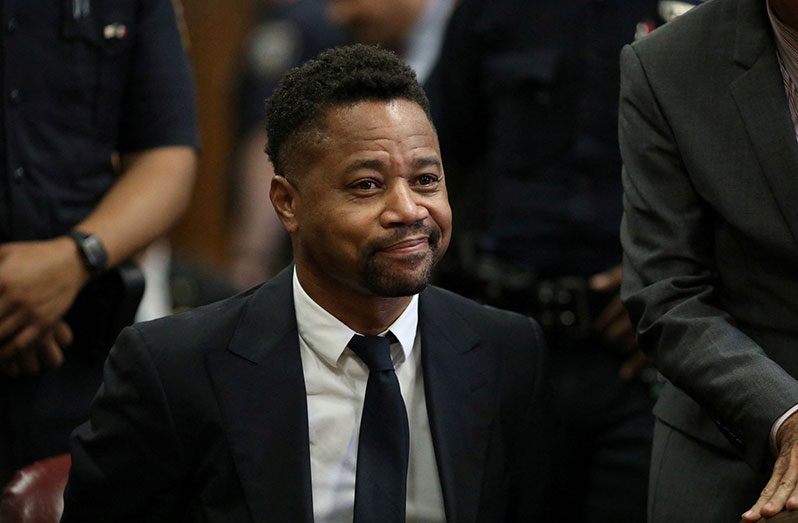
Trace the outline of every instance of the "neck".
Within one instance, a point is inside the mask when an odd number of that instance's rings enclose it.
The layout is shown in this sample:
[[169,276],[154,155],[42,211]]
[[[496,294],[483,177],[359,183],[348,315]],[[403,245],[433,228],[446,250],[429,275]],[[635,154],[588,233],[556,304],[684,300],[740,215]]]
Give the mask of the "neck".
[[297,277],[305,292],[320,306],[355,332],[365,335],[377,335],[388,329],[405,310],[412,300],[412,296],[390,297],[382,297],[373,295],[364,290],[354,289],[343,291],[339,287],[332,292],[318,281],[311,272],[296,264]]
[[782,23],[793,29],[798,30],[798,3],[793,0],[768,0],[771,8],[773,12]]

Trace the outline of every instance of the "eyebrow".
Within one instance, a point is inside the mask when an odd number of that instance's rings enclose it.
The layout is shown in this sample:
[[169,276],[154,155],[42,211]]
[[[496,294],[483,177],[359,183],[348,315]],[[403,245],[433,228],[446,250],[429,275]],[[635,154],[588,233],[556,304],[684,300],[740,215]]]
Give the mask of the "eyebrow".
[[442,163],[438,158],[432,157],[423,157],[421,158],[415,158],[411,164],[414,169],[421,169],[427,167],[437,167],[442,168]]
[[385,164],[381,160],[375,159],[364,159],[362,160],[357,160],[353,162],[346,168],[345,172],[349,173],[363,169],[373,170],[380,171],[384,168]]
[[[385,163],[378,159],[363,159],[352,162],[346,169],[346,173],[349,173],[363,169],[381,171],[385,168]],[[438,158],[432,157],[422,157],[420,158],[415,158],[411,163],[411,167],[416,170],[425,168],[426,167],[442,167],[442,163]]]

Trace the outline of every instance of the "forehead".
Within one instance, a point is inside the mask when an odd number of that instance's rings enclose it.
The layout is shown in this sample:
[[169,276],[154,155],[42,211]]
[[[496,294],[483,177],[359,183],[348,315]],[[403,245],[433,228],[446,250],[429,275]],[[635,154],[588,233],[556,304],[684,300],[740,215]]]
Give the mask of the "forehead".
[[344,106],[335,106],[327,110],[323,118],[325,134],[328,142],[336,148],[353,149],[361,148],[372,149],[392,145],[404,148],[431,147],[437,151],[437,136],[427,115],[417,103],[402,98],[388,101],[366,101]]

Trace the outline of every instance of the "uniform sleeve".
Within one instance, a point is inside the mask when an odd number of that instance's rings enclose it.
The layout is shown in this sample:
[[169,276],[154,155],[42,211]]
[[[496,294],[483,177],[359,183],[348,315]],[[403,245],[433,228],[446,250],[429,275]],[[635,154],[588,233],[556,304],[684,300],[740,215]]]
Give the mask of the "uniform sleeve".
[[623,160],[624,212],[621,235],[624,252],[624,277],[622,296],[637,329],[641,348],[649,354],[661,373],[711,414],[729,439],[753,467],[763,470],[770,461],[768,435],[774,420],[798,401],[798,384],[751,339],[738,328],[734,319],[720,306],[718,294],[719,277],[713,247],[715,215],[693,186],[688,170],[681,160],[680,145],[689,148],[691,144],[677,144],[643,64],[633,47],[626,46],[621,55],[620,143]]
[[182,449],[175,432],[173,420],[156,371],[143,339],[135,328],[125,328],[111,351],[104,370],[104,383],[92,405],[90,420],[76,429],[71,440],[72,466],[64,497],[65,507],[62,522],[160,522],[179,521],[183,498],[182,485]]
[[445,34],[440,56],[430,80],[431,84],[428,89],[433,117],[440,139],[444,162],[465,165],[474,160],[474,155],[482,154],[486,128],[485,104],[480,99],[482,91],[479,86],[481,80],[481,42],[475,27],[479,21],[482,8],[482,0],[463,0],[457,7],[452,15]]
[[130,152],[162,146],[177,145],[199,146],[197,124],[195,90],[188,59],[181,40],[172,0],[140,0],[138,8],[133,48],[120,116],[119,139],[119,151]]

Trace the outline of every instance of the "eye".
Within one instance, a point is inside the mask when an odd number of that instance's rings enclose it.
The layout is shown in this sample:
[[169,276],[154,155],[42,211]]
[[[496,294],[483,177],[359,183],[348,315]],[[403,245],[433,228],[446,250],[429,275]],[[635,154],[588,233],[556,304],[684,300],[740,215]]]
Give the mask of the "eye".
[[357,181],[350,186],[354,189],[361,191],[372,191],[379,188],[379,184],[376,180],[372,179],[363,179]]
[[436,185],[439,180],[438,176],[433,175],[429,174],[422,174],[417,179],[417,185],[424,187],[431,187]]

